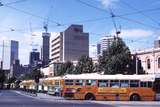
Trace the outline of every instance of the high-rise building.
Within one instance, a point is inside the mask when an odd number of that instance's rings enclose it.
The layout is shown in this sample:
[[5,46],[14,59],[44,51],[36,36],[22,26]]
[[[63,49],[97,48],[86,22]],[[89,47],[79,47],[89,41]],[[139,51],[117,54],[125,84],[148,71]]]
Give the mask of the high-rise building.
[[101,44],[99,42],[97,45],[97,55],[100,55],[101,53]]
[[111,36],[105,36],[101,38],[100,40],[100,44],[101,56],[103,52],[103,51],[107,49],[112,43],[114,41],[115,37]]
[[3,55],[1,56],[3,57],[2,59],[3,63],[2,66],[4,70],[9,70],[10,69],[12,64],[13,64],[15,60],[18,60],[18,56],[19,54],[18,49],[19,51],[19,45],[18,41],[10,40],[8,41],[4,41],[3,45],[2,49],[3,47],[2,52]]
[[46,32],[44,33],[42,33],[43,40],[42,53],[41,52],[42,58],[42,64],[44,65],[48,65],[49,61],[50,57],[49,59],[49,53],[50,47],[49,49],[50,45],[50,36],[51,34]]
[[91,57],[93,59],[97,58],[97,46],[95,45],[89,45],[89,57]]
[[29,65],[33,67],[34,66],[38,65],[38,63],[40,60],[40,53],[36,50],[35,49],[31,52],[30,53]]
[[55,36],[55,34],[51,41],[51,52],[50,57],[51,55],[51,60],[54,62],[58,62],[73,61],[77,61],[80,56],[85,55],[89,56],[89,35],[90,34],[83,32],[83,26],[81,25],[73,25],[69,26],[64,32],[61,32]]
[[158,39],[159,40],[155,40],[154,43],[154,48],[160,48],[160,40]]

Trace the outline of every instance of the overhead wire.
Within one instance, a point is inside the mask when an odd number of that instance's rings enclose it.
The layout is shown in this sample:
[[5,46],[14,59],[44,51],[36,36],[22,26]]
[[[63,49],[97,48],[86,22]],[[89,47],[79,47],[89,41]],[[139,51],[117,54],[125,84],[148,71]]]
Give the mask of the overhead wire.
[[160,23],[156,20],[149,16],[140,11],[136,8],[130,4],[122,0],[121,1],[120,3],[122,3],[128,7],[136,12],[137,12],[142,15],[146,17],[144,18],[148,18],[149,19],[153,22],[159,26],[160,26]]
[[[157,29],[160,29],[159,27],[157,27],[147,24],[141,22],[131,19],[124,17],[123,16],[127,15],[131,15],[131,13],[125,13],[127,14],[122,15],[124,14],[120,15],[115,15],[114,13],[115,16],[113,17],[118,17],[124,19],[124,20],[128,20],[128,21],[132,22],[145,26],[149,27],[153,29],[154,27],[157,31]],[[77,0],[78,2],[85,5],[96,9],[100,11],[102,11],[106,13],[106,12],[108,13],[110,12],[104,9],[99,8],[95,6],[85,2],[81,0]],[[140,13],[141,12],[143,11],[136,11],[138,12],[134,12],[134,14],[138,13],[139,15]],[[159,9],[160,11],[160,8],[156,8]],[[150,11],[151,11],[151,10],[150,9]]]

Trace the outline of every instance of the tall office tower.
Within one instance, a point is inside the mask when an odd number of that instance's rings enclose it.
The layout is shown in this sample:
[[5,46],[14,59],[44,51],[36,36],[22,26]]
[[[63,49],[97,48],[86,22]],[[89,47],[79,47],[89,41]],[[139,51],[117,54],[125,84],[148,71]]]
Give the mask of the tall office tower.
[[112,43],[114,41],[115,37],[111,36],[105,36],[101,38],[100,40],[100,44],[101,56],[103,52],[103,51],[107,49]]
[[50,57],[49,59],[49,53],[50,47],[49,49],[50,45],[50,36],[51,34],[46,32],[44,33],[42,33],[43,41],[42,52],[41,56],[42,54],[42,64],[45,65],[43,66],[48,65]]
[[154,48],[160,48],[160,40],[158,39],[159,40],[155,40],[154,43]]
[[19,44],[18,41],[10,40],[8,41],[4,41],[3,45],[2,49],[3,47],[2,52],[3,55],[2,56],[3,65],[2,65],[4,70],[10,70],[11,66],[14,62],[16,60],[18,60],[19,50],[18,52],[19,48]]
[[89,57],[93,58],[91,59],[96,59],[97,57],[97,46],[95,45],[89,45]]
[[29,64],[31,67],[37,66],[39,61],[40,61],[40,53],[36,50],[38,49],[33,49],[31,53],[30,51],[30,55]]
[[81,25],[72,25],[68,27],[64,32],[60,32],[59,34],[55,35],[54,36],[51,41],[51,51],[50,56],[52,61],[54,62],[58,62],[73,61],[77,61],[82,55],[86,55],[89,56],[89,33],[87,33],[83,32],[83,26]]
[[99,42],[97,45],[97,55],[99,56],[101,53],[101,44]]

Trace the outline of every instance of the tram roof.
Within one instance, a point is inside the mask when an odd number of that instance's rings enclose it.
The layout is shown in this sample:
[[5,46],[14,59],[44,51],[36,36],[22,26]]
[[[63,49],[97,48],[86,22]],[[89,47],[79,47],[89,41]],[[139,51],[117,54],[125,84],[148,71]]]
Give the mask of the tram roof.
[[152,74],[138,75],[125,75],[121,74],[111,75],[104,75],[96,73],[87,73],[83,74],[73,75],[69,74],[71,75],[66,75],[62,78],[65,79],[74,79],[72,80],[77,79],[91,79],[106,80],[134,80],[149,81],[154,81],[156,77],[157,76]]

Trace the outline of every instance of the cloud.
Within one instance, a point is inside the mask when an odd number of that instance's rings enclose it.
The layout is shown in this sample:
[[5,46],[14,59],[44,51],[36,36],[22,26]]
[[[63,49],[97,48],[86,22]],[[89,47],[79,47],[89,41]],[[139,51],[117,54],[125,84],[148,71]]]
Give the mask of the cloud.
[[119,2],[119,0],[99,0],[104,7],[106,8],[110,6],[112,6],[117,2]]
[[[123,29],[121,32],[120,36],[123,38],[139,38],[152,36],[154,33],[153,31],[142,29]],[[115,30],[112,30],[111,32],[112,36],[114,34],[115,36]]]

